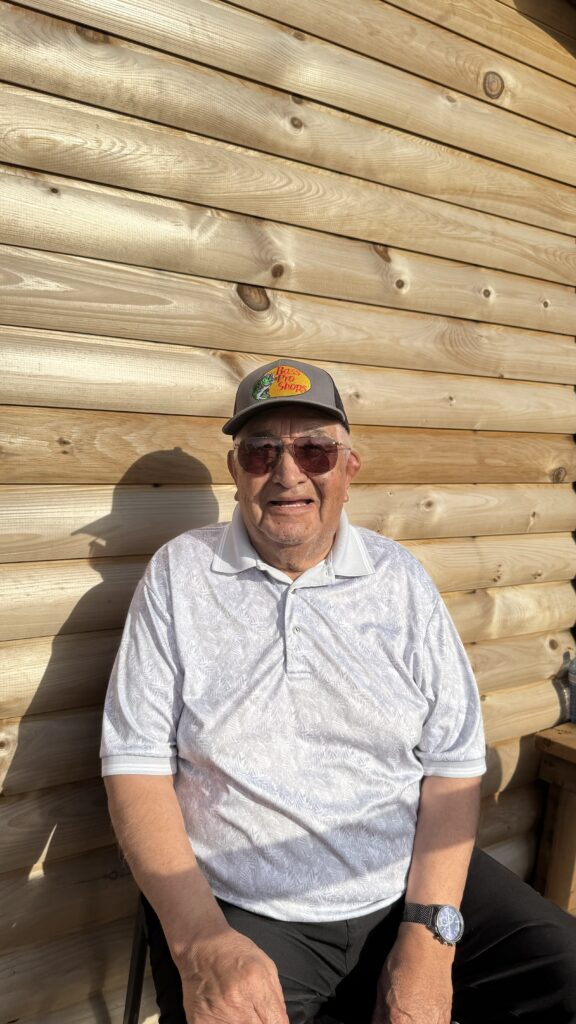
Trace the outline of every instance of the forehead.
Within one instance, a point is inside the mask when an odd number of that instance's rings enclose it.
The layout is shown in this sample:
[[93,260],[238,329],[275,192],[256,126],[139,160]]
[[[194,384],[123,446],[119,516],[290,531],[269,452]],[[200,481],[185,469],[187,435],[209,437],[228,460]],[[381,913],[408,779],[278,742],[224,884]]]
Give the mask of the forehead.
[[317,430],[337,439],[346,434],[343,425],[333,418],[319,410],[311,409],[303,409],[297,406],[286,405],[275,409],[263,410],[250,418],[236,436],[240,439],[265,434],[278,437],[295,436]]

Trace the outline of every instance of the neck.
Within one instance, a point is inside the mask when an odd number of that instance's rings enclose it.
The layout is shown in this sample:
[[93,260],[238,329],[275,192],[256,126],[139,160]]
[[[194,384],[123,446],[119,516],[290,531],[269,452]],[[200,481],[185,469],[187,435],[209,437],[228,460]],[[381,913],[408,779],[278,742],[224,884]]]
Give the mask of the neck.
[[333,546],[335,535],[333,535],[327,544],[320,546],[303,545],[283,546],[276,543],[266,543],[266,539],[260,536],[253,536],[251,530],[247,526],[247,531],[253,546],[263,561],[288,575],[291,579],[295,580],[307,570],[318,564],[326,558]]

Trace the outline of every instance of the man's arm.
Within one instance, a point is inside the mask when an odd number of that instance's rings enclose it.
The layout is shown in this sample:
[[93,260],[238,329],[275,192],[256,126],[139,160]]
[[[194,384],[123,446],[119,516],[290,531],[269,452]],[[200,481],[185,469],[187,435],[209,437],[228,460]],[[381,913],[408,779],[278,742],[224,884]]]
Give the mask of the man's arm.
[[117,837],[137,883],[155,909],[162,924],[171,953],[182,978],[185,1010],[188,1024],[280,1024],[287,1024],[286,1010],[275,964],[253,943],[228,925],[197,863],[187,835],[171,776],[111,775],[105,778],[112,821]]
[[[407,882],[406,901],[427,904],[447,903],[459,907],[462,897],[478,824],[480,801],[480,778],[453,778],[427,775],[422,782],[413,854]],[[398,937],[381,975],[378,1000],[372,1024],[449,1024],[451,1017],[452,995],[451,972],[455,947],[443,945],[421,924],[401,923]]]

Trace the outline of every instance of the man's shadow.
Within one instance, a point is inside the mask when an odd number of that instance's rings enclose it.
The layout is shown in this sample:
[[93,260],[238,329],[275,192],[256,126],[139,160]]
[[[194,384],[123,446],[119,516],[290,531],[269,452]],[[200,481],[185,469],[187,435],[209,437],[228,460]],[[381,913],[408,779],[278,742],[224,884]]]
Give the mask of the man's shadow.
[[[87,538],[85,556],[101,579],[78,602],[52,642],[50,658],[27,709],[4,781],[3,795],[14,807],[16,847],[8,843],[8,861],[1,870],[13,870],[9,889],[1,894],[5,918],[9,923],[12,950],[97,929],[87,960],[90,977],[83,996],[116,986],[116,972],[124,979],[126,961],[116,970],[111,962],[117,950],[107,945],[107,933],[116,921],[133,913],[136,893],[127,868],[116,852],[100,775],[99,749],[102,703],[131,595],[152,552],[177,534],[218,521],[219,507],[206,466],[179,448],[149,453],[136,461],[115,486],[109,512],[73,533]],[[95,1022],[109,1024],[110,1018],[103,996],[90,997]],[[37,782],[43,750],[47,774],[42,785]],[[46,1012],[52,1008],[48,993],[39,1011]],[[25,832],[25,843],[18,839],[18,830]],[[107,974],[112,966],[113,984]],[[76,549],[72,557],[83,557]]]

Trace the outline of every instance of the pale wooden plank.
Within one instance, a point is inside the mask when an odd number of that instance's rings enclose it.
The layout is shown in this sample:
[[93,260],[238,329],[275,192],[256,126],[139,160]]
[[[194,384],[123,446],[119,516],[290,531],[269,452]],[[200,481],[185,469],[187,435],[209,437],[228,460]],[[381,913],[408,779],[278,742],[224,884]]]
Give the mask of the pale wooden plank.
[[[65,1008],[61,1008],[53,1012],[45,1012],[38,1016],[21,1018],[17,1024],[123,1024],[123,1017],[126,994],[126,981],[120,989],[104,990],[84,998],[81,1002]],[[151,977],[145,974],[139,1024],[158,1024],[158,1012]]]
[[[359,0],[352,6],[345,0],[316,0],[313,5],[304,0],[291,0],[290,7],[282,12],[282,20],[293,26],[418,76],[440,83],[448,88],[483,101],[488,98],[503,108],[566,132],[572,132],[576,95],[572,85],[485,47],[452,31],[450,23],[442,16],[445,6],[420,10],[426,20],[383,0]],[[279,17],[276,0],[238,0],[239,6],[271,18]],[[488,70],[502,78],[503,92],[497,97],[485,93],[482,80]]]
[[6,1021],[36,1014],[41,1015],[78,1002],[92,992],[97,1003],[102,989],[119,987],[126,983],[133,924],[130,918],[71,935],[53,942],[36,943],[0,955],[0,987],[2,991],[2,1012]]
[[3,685],[0,691],[0,718],[19,718],[28,713],[41,714],[72,708],[87,707],[102,703],[121,633],[117,630],[104,631],[2,642],[0,646],[0,658],[3,668]]
[[571,23],[567,0],[559,0],[557,8],[564,11],[564,33],[558,27],[552,34],[542,23],[556,0],[545,4],[536,2],[533,6],[537,8],[540,21],[521,13],[521,2],[507,9],[505,0],[497,7],[493,0],[462,0],[457,4],[446,5],[442,0],[392,0],[396,6],[427,19],[463,36],[522,61],[531,67],[536,68],[576,85],[576,67],[573,38],[576,34],[576,22],[572,14]]
[[477,843],[483,848],[505,841],[511,837],[537,831],[543,810],[543,791],[536,783],[487,797],[482,800]]
[[576,913],[576,832],[574,825],[576,818],[576,793],[565,790],[560,791],[554,826],[553,840],[544,894],[548,899],[572,913]]
[[[231,442],[221,433],[222,419],[183,416],[101,412],[25,407],[0,407],[0,465],[6,483],[143,484],[225,484],[229,482],[225,458]],[[400,484],[415,482],[420,484],[507,483],[548,482],[559,483],[576,479],[576,449],[572,435],[354,426],[353,439],[362,461],[358,482]]]
[[98,707],[54,714],[30,715],[21,720],[8,720],[0,723],[0,792],[6,797],[74,782],[79,782],[100,777],[99,749],[102,723],[102,709]]
[[567,713],[567,696],[565,687],[547,680],[524,686],[513,687],[505,690],[497,689],[481,694],[481,703],[487,742],[494,743],[514,737],[523,736],[551,727],[566,719]]
[[1,873],[25,868],[29,871],[35,865],[45,864],[48,870],[51,861],[72,857],[88,851],[113,844],[114,838],[109,820],[105,791],[101,780],[92,780],[76,785],[67,785],[11,797],[3,797],[0,801],[0,821],[2,840],[0,867]]
[[[116,487],[47,485],[2,487],[0,562],[62,559],[151,553],[178,533],[219,521],[229,521],[235,505],[233,484],[208,487],[165,485],[161,487],[134,485]],[[576,526],[576,495],[570,485],[356,485],[352,486],[347,512],[352,522],[398,540],[486,535],[560,533]]]
[[569,630],[562,630],[481,642],[468,645],[467,652],[480,689],[485,691],[536,682],[546,677],[552,678],[565,669],[567,661],[575,655],[576,649],[574,640]]
[[404,546],[422,563],[442,591],[463,590],[467,587],[482,589],[495,586],[508,586],[571,579],[576,575],[576,545],[571,534],[537,534],[533,536],[508,536],[429,540],[404,542]]
[[[294,30],[231,6],[197,0],[172,0],[171,4],[160,8],[154,0],[138,0],[121,9],[113,0],[95,0],[82,8],[82,20],[93,27],[166,50],[340,108],[507,163],[541,173],[544,165],[550,176],[573,184],[576,180],[572,148],[566,135],[447,88]],[[75,21],[78,17],[77,0],[27,0],[25,5]]]
[[0,640],[53,635],[59,632],[67,633],[84,632],[95,628],[102,629],[118,628],[122,624],[136,585],[142,575],[147,562],[146,558],[133,557],[129,558],[42,563],[16,563],[0,566]]
[[[572,627],[576,619],[576,595],[571,583],[550,583],[486,589],[482,591],[445,594],[444,599],[463,641],[467,642],[530,634],[538,631],[568,629]],[[552,685],[548,681],[545,685],[547,694]]]
[[533,832],[519,836],[515,836],[509,839],[485,848],[486,853],[524,880],[528,880],[532,874],[536,859],[538,840],[537,834]]
[[545,753],[550,756],[560,758],[564,761],[572,764],[576,764],[576,730],[573,723],[568,723],[546,731],[537,737],[537,746]]
[[538,777],[538,772],[540,761],[540,755],[535,745],[533,736],[518,737],[495,744],[488,745],[486,752],[487,770],[482,779],[482,795],[486,797],[518,786],[525,786],[535,781]]
[[[3,343],[4,371],[0,387],[0,400],[7,404],[56,406],[142,412],[188,414],[226,416],[233,407],[237,386],[244,376],[263,363],[260,354],[221,351],[91,337],[71,340],[32,336],[12,338],[6,332]],[[335,378],[351,423],[470,429],[566,432],[573,428],[576,409],[574,389],[566,385],[499,380],[496,387],[492,378],[363,366],[352,363],[320,363]]]
[[[0,86],[0,135],[3,157],[7,162],[165,196],[260,217],[270,216],[270,194],[276,192],[274,218],[291,224],[424,253],[565,284],[576,284],[576,251],[572,239],[560,233],[525,225],[360,179],[228,145],[199,136],[13,86]],[[72,148],[68,142],[71,132],[76,142]],[[15,122],[20,126],[17,134],[11,129]]]
[[[576,199],[573,188],[433,141],[339,111],[278,90],[96,32],[78,32],[77,25],[2,2],[0,8],[3,28],[0,51],[5,80],[219,139],[273,153],[502,216],[562,232],[576,219]],[[552,45],[552,61],[556,67],[564,50]],[[573,61],[568,57],[564,68],[573,70]],[[524,43],[522,32],[511,36]],[[451,8],[444,18],[456,16]],[[531,50],[539,55],[542,46]],[[162,90],[156,84],[161,78]]]
[[[269,339],[281,322],[291,316],[295,299],[285,300],[285,293],[255,285],[209,280],[83,258],[0,245],[0,265],[4,274],[1,294],[3,323],[19,326],[105,335],[165,340],[167,331],[186,310],[189,319],[177,328],[173,340],[185,345],[184,326],[190,327],[194,317],[214,333],[215,306],[221,309],[224,322],[219,334],[231,324],[240,345],[251,330],[252,342],[244,343],[253,350],[259,333],[264,335],[259,349],[270,352],[276,346]],[[354,241],[299,230],[293,251],[275,252],[277,260],[263,276],[284,275],[285,261],[299,269],[302,290],[382,306],[503,324],[562,334],[573,332],[576,304],[574,291],[564,286],[435,259]],[[311,315],[303,336],[297,324],[289,328],[282,345],[291,337],[304,356],[309,334],[319,335],[318,324]],[[333,336],[332,321],[349,320],[346,309],[338,314],[321,301],[318,311],[322,318],[328,311],[327,328]],[[358,326],[348,334],[348,345],[358,339]],[[210,231],[213,212],[207,213],[206,231]],[[224,257],[225,270],[231,271],[230,256]],[[161,245],[155,261],[163,265]],[[229,332],[221,347],[231,344]],[[456,322],[456,338],[463,332]],[[178,265],[186,267],[176,251]]]
[[136,908],[136,889],[127,866],[116,846],[109,846],[73,858],[46,862],[42,868],[29,875],[23,871],[0,875],[0,951],[3,952],[40,941],[44,943],[63,938],[73,932],[80,932],[132,915]]

